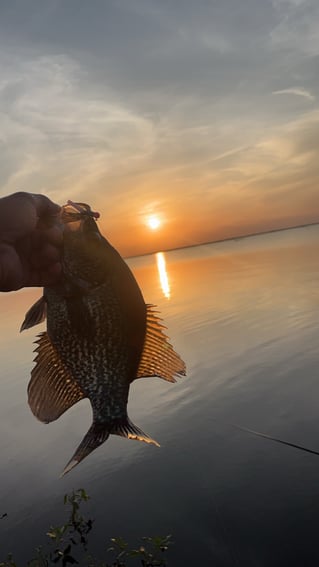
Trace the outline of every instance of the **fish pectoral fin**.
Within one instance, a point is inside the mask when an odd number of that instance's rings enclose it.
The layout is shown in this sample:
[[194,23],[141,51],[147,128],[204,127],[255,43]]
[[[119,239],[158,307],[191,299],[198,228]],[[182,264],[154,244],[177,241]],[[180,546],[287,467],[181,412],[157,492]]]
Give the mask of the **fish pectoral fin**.
[[121,436],[129,439],[133,439],[141,441],[158,446],[160,446],[158,442],[157,442],[146,434],[140,429],[131,422],[128,417],[116,423],[113,423],[109,433]]
[[95,449],[106,441],[110,435],[109,424],[92,422],[93,423],[80,444],[76,450],[74,454],[62,472],[61,477],[68,473],[72,469]]
[[171,382],[176,382],[176,377],[180,376],[184,376],[186,372],[186,368],[185,364],[180,357],[174,350],[163,330],[165,328],[152,305],[147,305],[147,322],[144,346],[136,377],[134,379],[138,378],[156,376]]
[[39,334],[37,342],[38,345],[35,351],[37,355],[35,359],[36,364],[31,373],[31,379],[28,386],[28,402],[33,413],[41,422],[48,423],[54,421],[68,409],[86,396],[63,364],[57,352],[51,342],[46,332]]
[[25,318],[21,326],[20,331],[21,332],[34,326],[44,321],[46,314],[46,302],[43,296],[37,300],[28,311],[25,316]]

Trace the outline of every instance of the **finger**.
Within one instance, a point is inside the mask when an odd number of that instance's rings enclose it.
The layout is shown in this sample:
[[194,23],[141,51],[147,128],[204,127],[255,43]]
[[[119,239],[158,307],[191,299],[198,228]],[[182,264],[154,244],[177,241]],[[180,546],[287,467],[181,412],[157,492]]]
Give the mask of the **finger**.
[[43,246],[47,243],[49,243],[58,248],[62,246],[63,240],[63,227],[59,224],[50,227],[44,228],[37,228],[33,233],[31,238],[31,242],[32,248],[37,249],[41,248]]
[[47,197],[45,195],[37,194],[31,194],[33,201],[38,217],[44,217],[49,216],[47,217],[58,215],[62,208],[57,204],[53,202]]
[[45,230],[44,237],[48,242],[54,246],[59,247],[61,247],[63,243],[63,225],[57,224]]
[[57,285],[62,275],[62,266],[60,262],[57,262],[47,267],[33,267],[33,268],[28,275],[28,279],[24,281],[23,286],[26,287],[41,287],[52,286]]
[[20,260],[15,250],[11,247],[6,245],[2,245],[0,251],[0,291],[11,291],[19,289],[23,286],[23,270],[21,265]]
[[52,286],[56,285],[59,281],[62,275],[62,266],[60,262],[56,262],[58,263],[52,264],[45,270],[41,271],[41,275],[40,276],[41,280],[41,284],[39,285],[46,286]]
[[49,286],[57,284],[62,274],[62,265],[58,260],[48,265],[42,264],[35,265],[31,263],[26,267],[23,268],[20,278],[15,277],[13,282],[12,277],[8,283],[7,290],[11,290],[18,289],[22,287],[40,287]]
[[38,250],[34,250],[31,255],[30,260],[31,264],[34,268],[38,268],[40,269],[45,268],[60,261],[60,253],[58,249],[54,246],[48,243],[43,244]]
[[2,240],[11,244],[15,242],[19,239],[31,233],[36,228],[37,220],[37,215],[33,200],[30,194],[20,192],[1,199],[0,214],[0,235]]
[[1,240],[11,244],[22,238],[32,235],[34,231],[39,226],[46,229],[58,223],[58,216],[61,208],[45,196],[23,192],[18,192],[1,199],[0,216],[0,234]]

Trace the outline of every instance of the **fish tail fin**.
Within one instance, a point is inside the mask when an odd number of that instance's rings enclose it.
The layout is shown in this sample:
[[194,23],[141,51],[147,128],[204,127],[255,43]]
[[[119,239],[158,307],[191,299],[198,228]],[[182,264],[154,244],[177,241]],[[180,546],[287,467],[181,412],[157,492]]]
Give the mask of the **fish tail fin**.
[[159,443],[150,437],[139,428],[132,423],[128,417],[125,418],[116,422],[113,422],[112,427],[110,430],[110,433],[113,434],[128,438],[129,439],[133,439],[145,442],[149,444],[152,444],[158,447],[160,446]]
[[97,423],[93,422],[93,423],[76,450],[74,454],[62,472],[61,477],[69,472],[76,466],[95,449],[106,441],[110,435],[110,431],[109,424],[102,423]]
[[93,423],[72,457],[62,472],[61,477],[68,473],[95,449],[106,441],[110,434],[118,435],[124,437],[141,441],[158,446],[161,446],[159,444],[131,422],[127,416],[122,419],[106,423]]

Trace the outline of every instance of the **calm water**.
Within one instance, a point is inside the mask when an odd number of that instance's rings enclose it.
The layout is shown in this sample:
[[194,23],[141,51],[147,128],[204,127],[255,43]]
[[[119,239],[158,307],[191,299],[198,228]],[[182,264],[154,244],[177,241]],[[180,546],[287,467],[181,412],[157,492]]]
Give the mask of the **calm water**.
[[0,515],[7,511],[8,517],[0,521],[1,559],[20,542],[16,557],[28,558],[35,546],[45,541],[44,533],[50,524],[59,524],[63,518],[62,495],[74,488],[84,487],[91,496],[90,509],[96,519],[94,540],[96,551],[103,549],[109,536],[121,535],[134,543],[140,535],[173,534],[175,545],[169,556],[171,567],[204,565],[225,566],[319,566],[319,458],[234,429],[227,423],[234,423],[319,450],[319,309],[318,266],[319,226],[298,229],[134,259],[130,263],[147,301],[159,306],[176,349],[187,362],[187,377],[172,385],[156,378],[135,381],[130,393],[129,414],[132,420],[161,443],[161,449],[114,436],[62,480],[58,476],[90,425],[90,408],[87,400],[78,404],[55,423],[43,425],[33,417],[26,403],[26,390],[33,358],[32,345],[37,328],[19,335],[18,330],[26,310],[39,295],[39,290],[27,290],[13,294],[0,294],[1,331],[0,464]]

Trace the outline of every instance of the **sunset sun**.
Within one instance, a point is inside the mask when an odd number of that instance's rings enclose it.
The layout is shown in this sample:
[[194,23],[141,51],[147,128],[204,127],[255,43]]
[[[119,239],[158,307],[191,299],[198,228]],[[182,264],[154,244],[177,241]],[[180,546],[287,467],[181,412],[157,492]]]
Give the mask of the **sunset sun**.
[[156,230],[161,226],[161,222],[159,218],[157,216],[153,215],[147,219],[147,223],[148,227],[152,230]]

